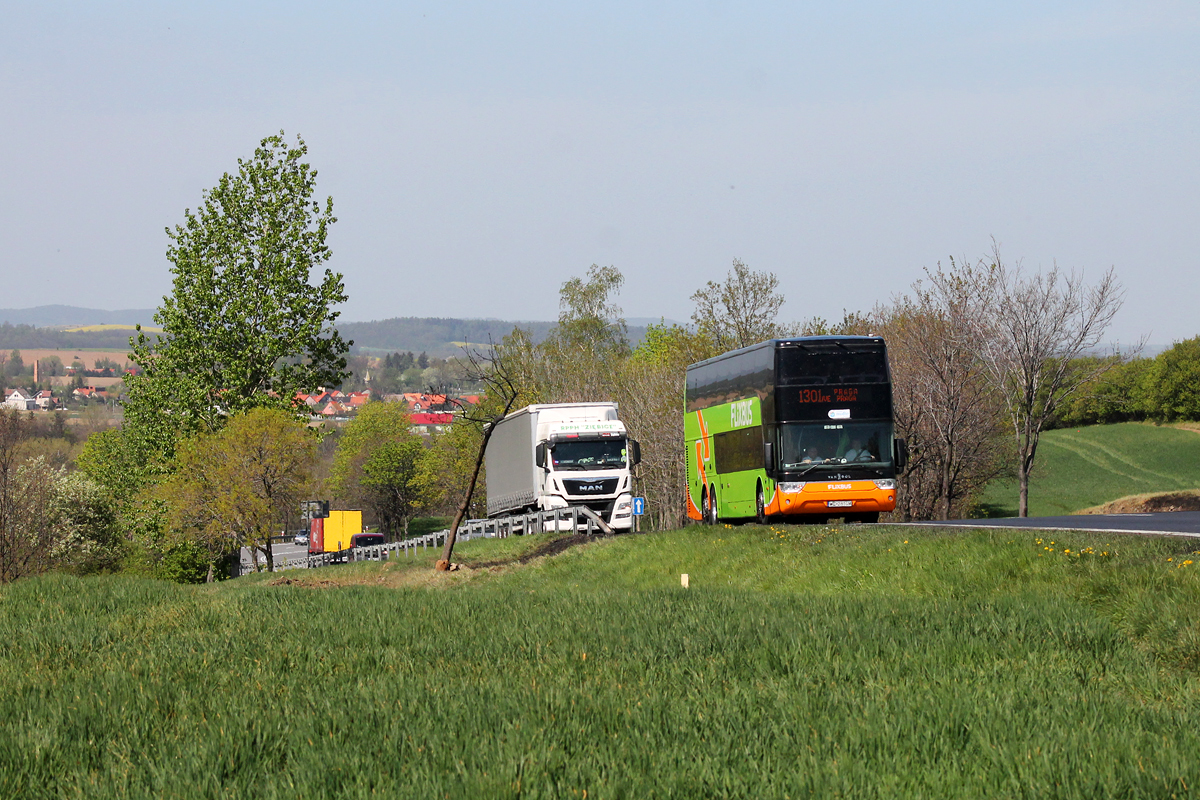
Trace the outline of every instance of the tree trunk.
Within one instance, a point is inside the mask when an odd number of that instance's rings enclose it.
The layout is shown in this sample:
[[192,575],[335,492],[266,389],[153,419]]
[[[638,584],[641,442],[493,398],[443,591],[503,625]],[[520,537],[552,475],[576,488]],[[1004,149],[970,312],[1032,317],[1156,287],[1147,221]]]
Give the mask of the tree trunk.
[[1019,517],[1028,517],[1028,471],[1023,460],[1019,465]]
[[947,520],[950,518],[952,499],[952,469],[948,455],[951,448],[947,447],[943,457],[942,463],[941,488],[942,500],[940,514],[940,519]]
[[495,424],[485,427],[467,490],[463,499],[457,510],[449,532],[447,536],[442,559],[437,564],[437,570],[449,570],[454,545],[456,541],[458,529],[467,513],[483,463],[487,444]]

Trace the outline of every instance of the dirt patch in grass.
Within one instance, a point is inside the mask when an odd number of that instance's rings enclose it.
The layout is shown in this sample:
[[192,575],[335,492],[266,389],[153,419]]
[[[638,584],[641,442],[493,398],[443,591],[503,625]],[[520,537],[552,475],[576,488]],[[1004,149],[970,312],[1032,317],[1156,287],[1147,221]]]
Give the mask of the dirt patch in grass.
[[464,561],[462,567],[469,569],[486,569],[514,565],[524,565],[538,558],[556,555],[574,547],[598,540],[611,537],[601,535],[571,534],[545,542],[524,553],[507,559],[473,562]]
[[1200,511],[1200,490],[1193,490],[1128,496],[1102,505],[1082,510],[1078,514],[1110,514],[1189,511]]
[[276,587],[289,586],[304,589],[334,589],[353,586],[367,586],[391,588],[440,588],[452,586],[461,580],[460,576],[469,575],[470,570],[447,572],[434,570],[432,562],[407,563],[402,560],[379,563],[372,562],[322,567],[308,575],[309,570],[291,570],[267,582],[267,586]]
[[295,586],[303,588],[331,588],[339,585],[332,580],[322,579],[311,579],[296,577],[282,576],[269,582],[268,585],[273,586],[278,586],[282,585]]

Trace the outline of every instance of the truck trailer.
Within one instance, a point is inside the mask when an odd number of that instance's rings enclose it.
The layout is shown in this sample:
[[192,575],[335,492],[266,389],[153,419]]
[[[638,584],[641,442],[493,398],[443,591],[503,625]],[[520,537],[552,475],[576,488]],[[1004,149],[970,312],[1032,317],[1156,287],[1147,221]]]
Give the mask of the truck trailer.
[[[382,544],[384,539],[380,534],[363,534],[362,514],[361,510],[330,510],[328,518],[315,518],[311,520],[308,551],[310,555],[339,552],[364,544]],[[379,540],[362,541],[363,535],[375,537]]]
[[632,467],[641,461],[639,443],[628,438],[624,423],[618,419],[617,403],[533,404],[505,416],[492,430],[485,454],[488,517],[583,506],[592,510],[614,530],[629,530],[632,526]]

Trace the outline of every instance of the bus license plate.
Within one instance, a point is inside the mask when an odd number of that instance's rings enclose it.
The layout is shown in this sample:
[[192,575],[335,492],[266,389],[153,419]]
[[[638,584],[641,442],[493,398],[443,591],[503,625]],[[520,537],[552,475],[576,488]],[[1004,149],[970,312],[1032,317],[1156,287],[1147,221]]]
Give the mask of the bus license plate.
[[831,500],[827,502],[827,507],[834,508],[838,508],[853,507],[854,501],[852,500]]

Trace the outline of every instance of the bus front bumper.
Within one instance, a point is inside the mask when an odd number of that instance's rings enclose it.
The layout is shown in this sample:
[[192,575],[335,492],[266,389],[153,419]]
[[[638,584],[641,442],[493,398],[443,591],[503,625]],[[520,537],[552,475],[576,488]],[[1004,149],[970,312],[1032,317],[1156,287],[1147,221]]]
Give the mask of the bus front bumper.
[[839,481],[811,481],[803,483],[779,483],[765,511],[769,514],[797,515],[806,514],[837,515],[893,511],[896,504],[895,480],[879,480]]

